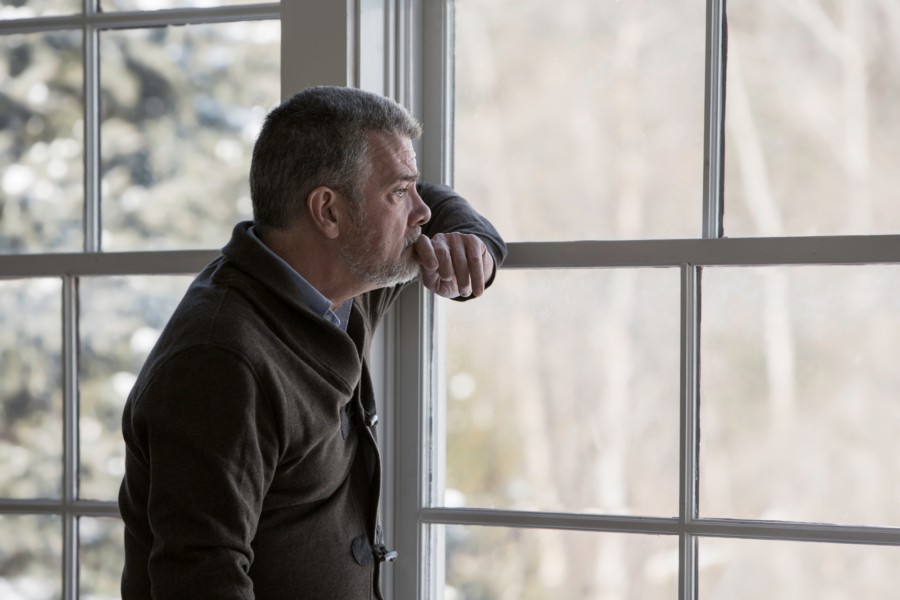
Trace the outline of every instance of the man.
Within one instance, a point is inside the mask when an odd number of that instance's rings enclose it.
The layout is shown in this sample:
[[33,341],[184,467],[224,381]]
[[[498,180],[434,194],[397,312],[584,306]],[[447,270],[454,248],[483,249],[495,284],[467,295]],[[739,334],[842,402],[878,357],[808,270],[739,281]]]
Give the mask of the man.
[[369,367],[369,343],[379,321],[407,282],[420,274],[427,288],[447,298],[480,297],[507,252],[496,230],[447,187],[420,184],[412,143],[421,133],[420,125],[395,102],[356,89],[307,88],[269,113],[255,146],[250,178],[255,221],[238,224],[222,256],[209,265],[193,283],[146,362],[125,406],[126,473],[118,500],[126,528],[122,598],[312,599],[347,600],[378,598],[379,562],[392,559],[377,521],[381,468],[375,435],[375,402]]

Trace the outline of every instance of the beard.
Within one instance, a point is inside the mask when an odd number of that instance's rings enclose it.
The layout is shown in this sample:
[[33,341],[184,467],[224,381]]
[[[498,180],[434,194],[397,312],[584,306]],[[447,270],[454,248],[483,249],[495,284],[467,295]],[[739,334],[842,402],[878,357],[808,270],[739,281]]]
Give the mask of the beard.
[[[367,224],[366,215],[360,202],[351,209],[351,233],[346,243],[339,247],[340,256],[352,274],[358,278],[378,288],[387,287],[408,282],[420,274],[419,264],[414,253],[407,257],[401,256],[394,262],[385,262],[380,259],[381,251],[377,233],[373,227]],[[404,242],[404,251],[415,244],[421,232],[421,228],[417,227],[406,235]]]

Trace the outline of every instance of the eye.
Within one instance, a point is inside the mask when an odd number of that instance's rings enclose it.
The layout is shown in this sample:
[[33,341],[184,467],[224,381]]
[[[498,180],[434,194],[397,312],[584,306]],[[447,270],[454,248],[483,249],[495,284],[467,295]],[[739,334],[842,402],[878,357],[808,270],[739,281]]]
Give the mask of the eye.
[[405,195],[408,191],[408,187],[404,187],[397,190],[396,191],[397,194],[401,196]]

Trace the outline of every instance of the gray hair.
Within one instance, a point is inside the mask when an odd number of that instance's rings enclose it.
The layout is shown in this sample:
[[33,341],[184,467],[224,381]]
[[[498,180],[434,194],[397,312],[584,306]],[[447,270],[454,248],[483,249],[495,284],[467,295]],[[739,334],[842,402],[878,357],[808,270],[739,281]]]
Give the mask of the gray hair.
[[250,171],[250,185],[255,227],[260,230],[285,228],[297,221],[303,213],[309,196],[316,187],[327,186],[355,201],[362,197],[362,190],[370,171],[367,137],[370,130],[407,137],[414,140],[420,138],[422,127],[407,110],[392,100],[372,93],[352,88],[320,86],[308,88],[296,94],[271,111],[266,118],[254,147]]

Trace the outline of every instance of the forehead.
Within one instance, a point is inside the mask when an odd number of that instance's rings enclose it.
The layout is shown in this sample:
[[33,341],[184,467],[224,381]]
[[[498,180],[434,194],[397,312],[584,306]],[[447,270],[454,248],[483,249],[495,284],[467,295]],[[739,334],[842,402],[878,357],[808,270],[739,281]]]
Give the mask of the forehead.
[[416,156],[410,138],[403,136],[393,135],[378,131],[369,131],[368,140],[371,164],[373,168],[373,174],[379,179],[394,179],[408,177],[412,175],[417,175]]

